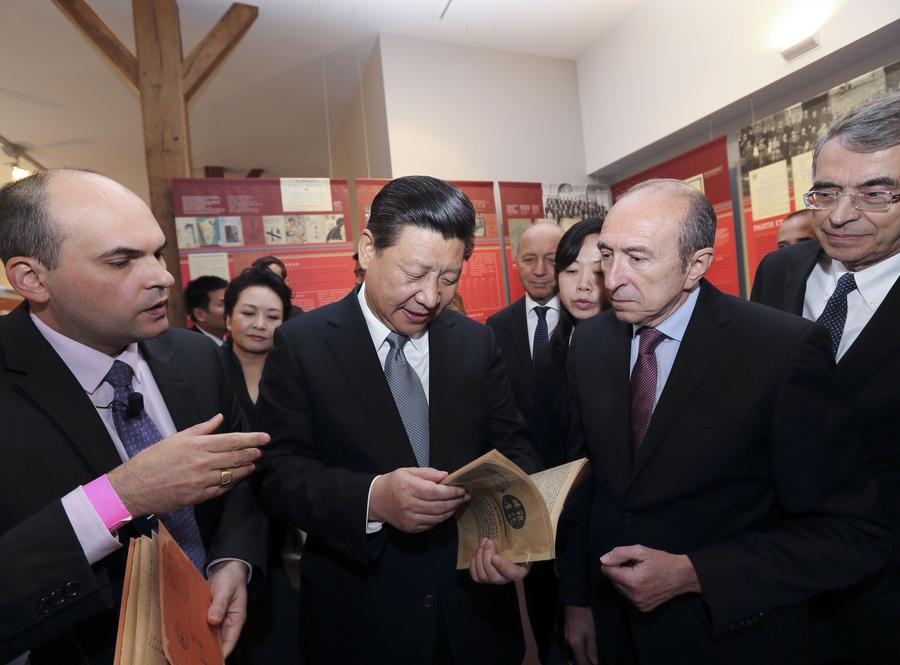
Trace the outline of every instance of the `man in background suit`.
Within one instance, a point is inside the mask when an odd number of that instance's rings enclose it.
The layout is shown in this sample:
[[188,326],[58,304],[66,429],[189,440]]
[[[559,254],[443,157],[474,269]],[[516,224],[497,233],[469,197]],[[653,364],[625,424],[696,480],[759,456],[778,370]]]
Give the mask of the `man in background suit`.
[[894,552],[887,567],[848,590],[826,596],[817,607],[817,660],[828,662],[837,657],[865,663],[900,663],[900,633],[895,626],[900,613],[900,547],[896,544],[900,528],[900,411],[897,407],[900,372],[900,196],[900,93],[895,92],[835,121],[819,141],[814,152],[814,185],[805,198],[818,240],[771,254],[758,267],[751,299],[822,323],[830,329],[839,380],[849,397],[861,435],[863,454],[878,482],[882,507],[886,507],[894,535]]
[[489,539],[481,543],[467,571],[455,571],[457,536],[452,514],[466,499],[463,489],[438,484],[451,472],[494,447],[530,472],[539,465],[523,434],[504,365],[490,329],[445,309],[455,293],[463,264],[474,246],[475,210],[460,189],[434,178],[414,176],[391,181],[376,196],[358,250],[366,281],[342,300],[281,325],[266,364],[259,399],[260,427],[273,436],[260,473],[261,499],[266,512],[309,533],[301,569],[302,643],[309,663],[520,663],[524,652],[514,587],[477,584],[522,579],[528,568],[507,562]]
[[805,209],[801,209],[790,214],[782,221],[780,226],[776,235],[776,244],[779,249],[785,247],[792,246],[799,243],[814,239],[815,237],[812,224],[812,217],[810,211]]
[[223,346],[225,342],[226,327],[224,307],[224,296],[229,282],[220,277],[211,275],[203,275],[190,281],[184,291],[185,310],[193,325],[193,329],[207,336],[219,346]]
[[265,525],[242,478],[251,472],[265,434],[226,433],[242,427],[242,418],[217,348],[206,338],[183,330],[167,330],[167,292],[173,281],[162,259],[165,237],[145,203],[132,192],[99,174],[64,170],[38,174],[0,189],[0,251],[10,283],[26,301],[0,322],[0,440],[4,454],[4,483],[0,495],[0,662],[30,649],[31,664],[112,663],[128,538],[148,531],[147,515],[158,515],[199,567],[208,572],[212,593],[208,622],[222,628],[223,649],[229,653],[244,621],[248,565],[263,565],[265,553],[256,550]]
[[889,549],[886,529],[871,517],[877,489],[859,460],[850,414],[836,379],[827,333],[821,326],[723,294],[702,279],[712,260],[716,218],[706,196],[677,180],[652,180],[635,187],[614,205],[604,223],[599,244],[606,291],[614,309],[578,326],[569,353],[574,447],[585,446],[593,464],[593,485],[572,506],[574,528],[565,537],[561,560],[561,597],[566,605],[567,633],[579,663],[598,662],[597,645],[606,662],[648,665],[682,663],[801,663],[808,600],[814,593],[848,584],[881,567]]
[[488,318],[486,324],[493,329],[507,366],[516,403],[526,423],[530,422],[534,407],[534,380],[533,371],[535,352],[541,355],[559,319],[560,306],[555,271],[555,251],[562,234],[560,227],[554,224],[543,222],[528,227],[520,234],[515,260],[520,281],[526,292],[525,296]]

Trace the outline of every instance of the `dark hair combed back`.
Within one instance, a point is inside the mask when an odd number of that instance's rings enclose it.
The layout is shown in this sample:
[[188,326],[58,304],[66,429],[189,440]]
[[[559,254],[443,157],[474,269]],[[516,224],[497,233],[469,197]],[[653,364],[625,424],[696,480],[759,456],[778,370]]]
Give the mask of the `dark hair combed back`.
[[292,305],[291,301],[292,291],[280,277],[267,267],[252,266],[246,269],[229,284],[225,294],[225,315],[229,317],[232,313],[241,293],[248,288],[257,286],[271,289],[281,300],[283,317],[286,319]]
[[253,261],[250,267],[257,268],[265,268],[271,270],[270,265],[278,265],[282,273],[286,278],[287,274],[287,268],[283,261],[276,257],[271,255],[260,257]]
[[818,157],[824,144],[833,138],[837,138],[843,146],[855,152],[870,153],[900,145],[900,90],[895,90],[859,108],[849,112],[834,121],[815,145],[813,156],[813,172],[815,172]]
[[666,187],[682,196],[688,200],[688,208],[680,230],[679,243],[679,256],[686,269],[691,256],[698,250],[713,247],[715,242],[717,218],[714,210],[708,198],[701,192],[679,180],[659,178],[647,180],[635,185],[627,191],[625,195],[650,187]]
[[57,267],[63,235],[57,224],[52,221],[48,209],[47,186],[53,174],[49,172],[39,172],[18,181],[9,183],[0,189],[0,258],[5,262],[16,256],[33,257],[48,269],[52,270]]
[[189,282],[184,291],[184,304],[187,315],[193,320],[192,312],[194,308],[199,308],[204,310],[208,310],[210,302],[210,293],[216,290],[228,288],[229,282],[220,277],[205,275],[197,278]]
[[445,239],[459,239],[465,243],[465,258],[468,259],[474,249],[475,213],[472,203],[460,189],[450,183],[428,176],[407,176],[393,180],[384,186],[372,202],[371,213],[367,226],[373,237],[375,249],[380,251],[394,245],[404,226],[411,225],[437,232]]

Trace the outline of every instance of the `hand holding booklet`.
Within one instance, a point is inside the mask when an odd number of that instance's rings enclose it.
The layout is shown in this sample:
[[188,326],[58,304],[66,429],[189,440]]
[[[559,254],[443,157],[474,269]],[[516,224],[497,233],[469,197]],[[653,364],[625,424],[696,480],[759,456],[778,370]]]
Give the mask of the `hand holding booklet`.
[[145,536],[130,542],[124,581],[114,665],[225,665],[217,629],[208,625],[207,614],[212,597],[207,582],[161,523],[158,533],[149,538]]
[[446,477],[441,484],[464,487],[472,499],[457,512],[458,548],[456,569],[466,569],[482,538],[489,538],[495,542],[498,552],[513,563],[524,563],[555,558],[556,529],[565,501],[572,489],[581,483],[588,475],[590,466],[586,457],[569,463],[529,475],[495,449],[478,458]]

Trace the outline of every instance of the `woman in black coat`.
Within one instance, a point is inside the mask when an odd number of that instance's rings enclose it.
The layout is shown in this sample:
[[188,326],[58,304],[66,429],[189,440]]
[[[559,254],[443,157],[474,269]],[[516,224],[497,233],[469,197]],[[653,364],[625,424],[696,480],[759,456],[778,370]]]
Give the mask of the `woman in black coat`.
[[[240,404],[252,429],[256,429],[256,406],[260,381],[266,358],[273,345],[274,331],[286,318],[291,306],[291,290],[281,278],[271,270],[264,268],[248,268],[232,281],[225,293],[226,328],[231,336],[222,348]],[[289,571],[292,563],[285,561],[284,552],[294,553],[294,566],[299,555],[296,534],[284,525],[269,520],[269,558],[266,578],[253,586],[248,604],[248,615],[239,644],[229,660],[229,665],[260,665],[272,663],[300,663],[299,641],[299,578],[292,580]]]
[[569,343],[575,325],[600,313],[607,306],[600,267],[600,254],[597,245],[603,219],[595,216],[574,224],[562,237],[556,251],[555,269],[557,274],[561,306],[560,319],[549,340],[548,350],[541,365],[535,367],[535,413],[532,425],[534,444],[548,469],[581,456],[578,451],[567,450],[568,422],[567,373],[566,362]]

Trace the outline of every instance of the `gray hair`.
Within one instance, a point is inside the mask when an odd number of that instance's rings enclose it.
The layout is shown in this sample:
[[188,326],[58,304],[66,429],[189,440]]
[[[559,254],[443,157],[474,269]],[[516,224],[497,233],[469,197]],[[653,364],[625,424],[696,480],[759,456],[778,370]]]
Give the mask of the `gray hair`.
[[847,113],[833,122],[816,144],[813,155],[813,172],[815,173],[818,157],[824,144],[832,139],[838,139],[843,146],[855,152],[868,153],[891,148],[900,144],[900,90],[896,90],[878,98],[863,106]]
[[51,270],[57,267],[63,234],[58,225],[51,219],[48,209],[47,185],[53,176],[53,172],[39,172],[18,181],[9,183],[0,189],[0,258],[5,262],[16,256],[32,257]]
[[663,187],[669,189],[688,200],[688,207],[679,234],[679,256],[685,268],[696,251],[714,246],[717,220],[715,212],[708,198],[703,193],[679,180],[658,178],[644,181],[635,185],[628,190],[625,195],[650,187],[658,188]]

